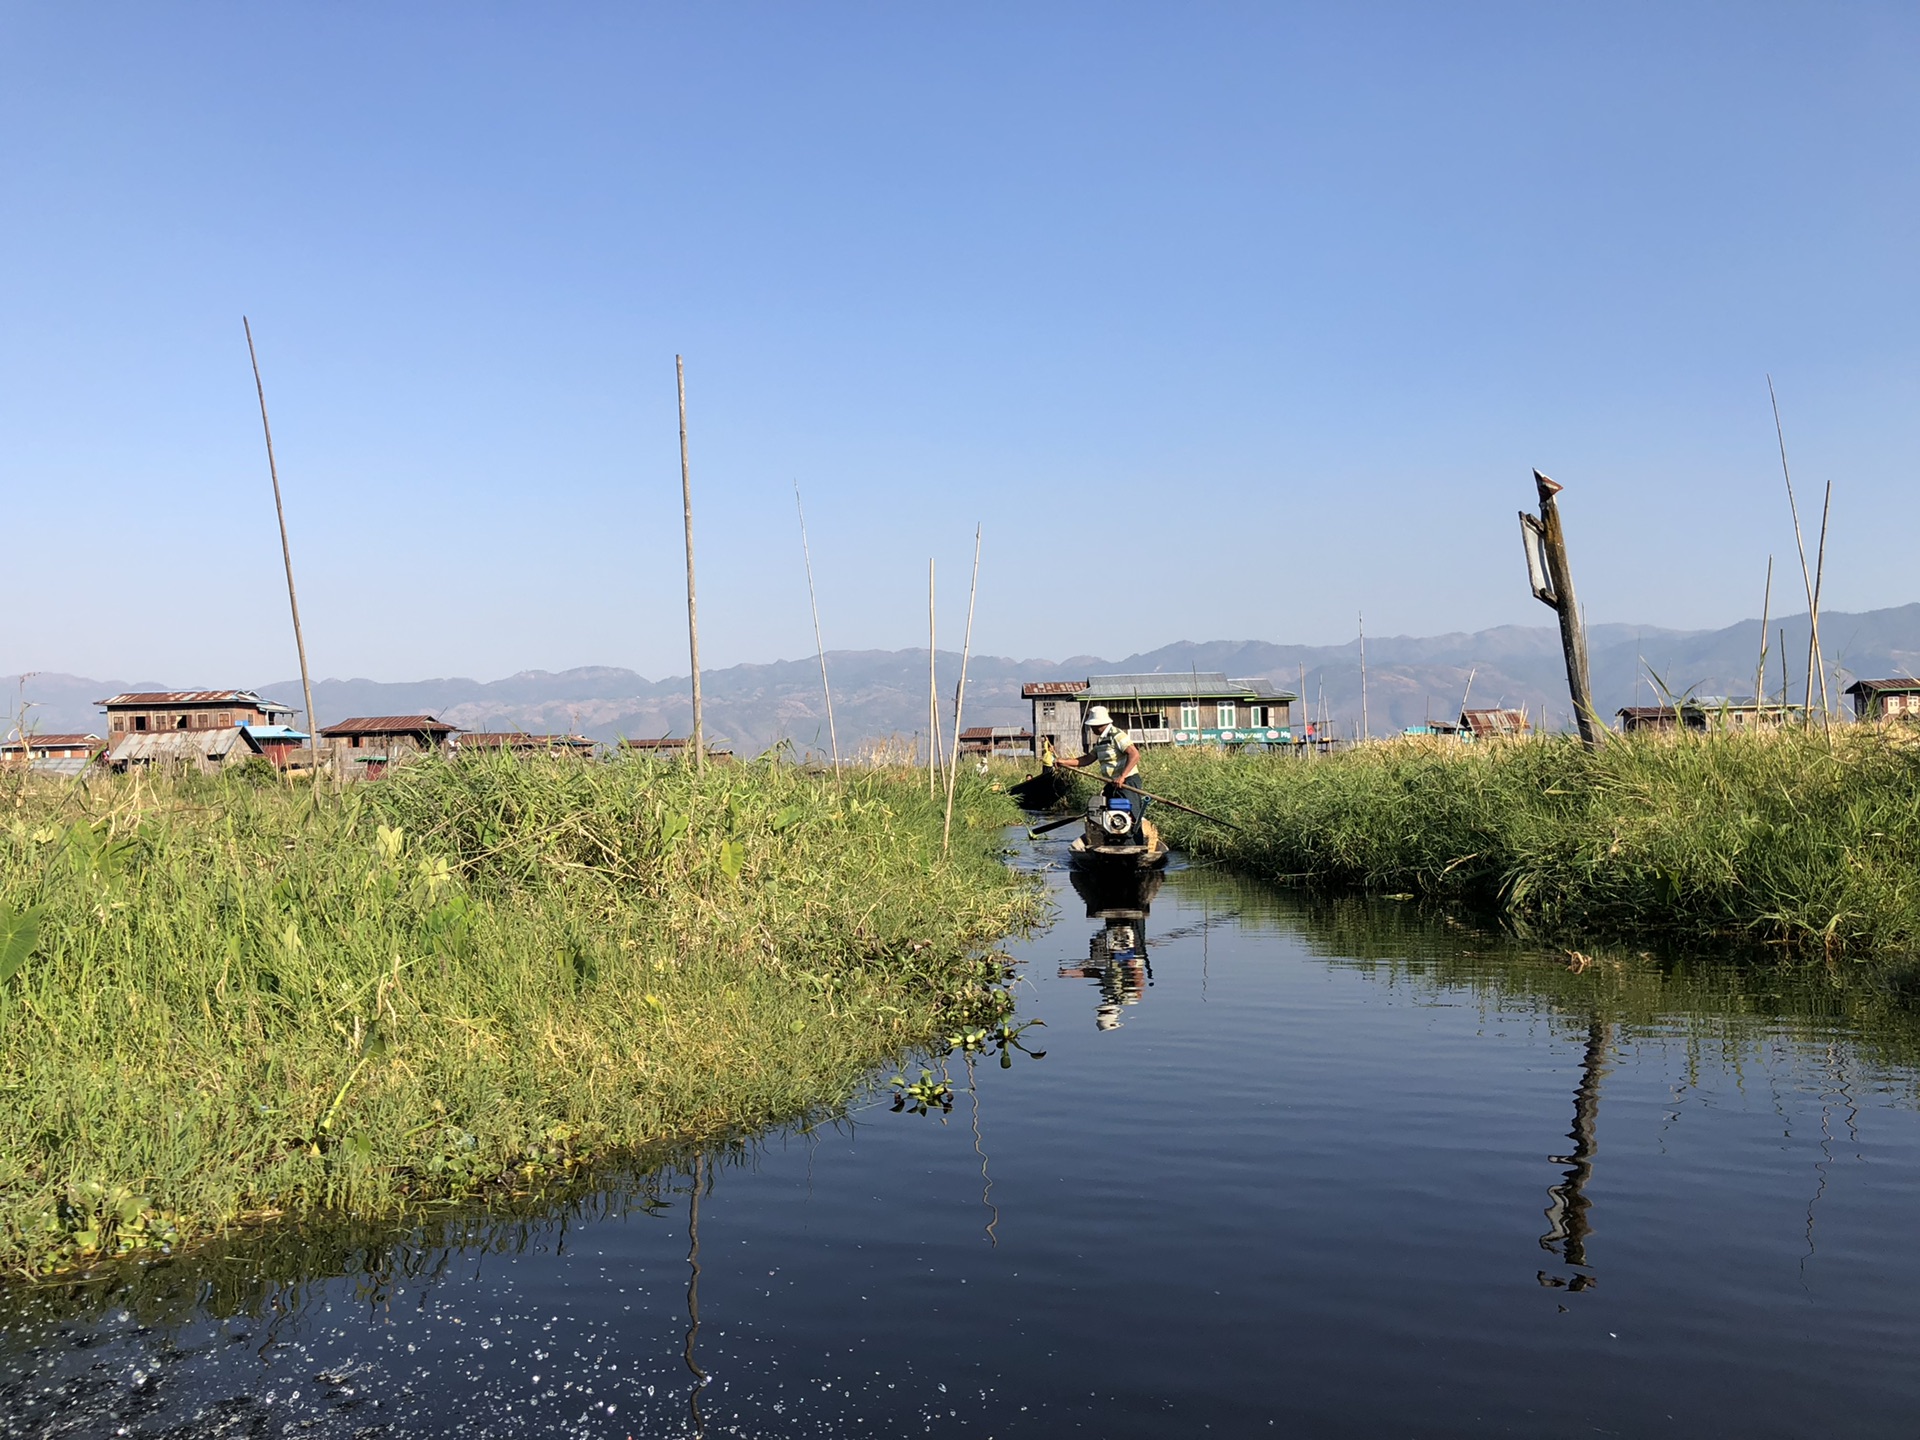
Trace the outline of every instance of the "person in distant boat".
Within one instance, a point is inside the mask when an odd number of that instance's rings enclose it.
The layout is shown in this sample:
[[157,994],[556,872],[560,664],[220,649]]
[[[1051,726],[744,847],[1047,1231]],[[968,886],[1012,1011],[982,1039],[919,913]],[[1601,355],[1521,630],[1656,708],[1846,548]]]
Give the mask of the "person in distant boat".
[[[1138,748],[1126,732],[1117,728],[1105,706],[1096,704],[1088,709],[1085,724],[1091,739],[1086,751],[1076,759],[1056,758],[1055,763],[1066,768],[1089,769],[1106,783],[1106,794],[1109,798],[1128,793],[1120,788],[1128,783],[1138,786],[1140,756]],[[1132,793],[1129,797],[1137,814],[1143,814],[1146,802],[1143,796]]]

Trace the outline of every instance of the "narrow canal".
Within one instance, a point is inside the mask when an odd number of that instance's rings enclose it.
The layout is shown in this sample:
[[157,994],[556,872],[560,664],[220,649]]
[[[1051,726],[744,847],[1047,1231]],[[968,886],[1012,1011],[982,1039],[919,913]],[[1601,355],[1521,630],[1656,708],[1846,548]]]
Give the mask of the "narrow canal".
[[1053,870],[1060,920],[1019,946],[1024,1054],[947,1062],[953,1105],[893,1111],[887,1086],[838,1126],[773,1136],[668,1174],[618,1176],[562,1211],[369,1235],[291,1229],[116,1286],[0,1297],[0,1432],[35,1436],[1242,1436],[1913,1436],[1920,1427],[1920,1091],[1920,1019],[1856,971],[1779,973],[1545,950],[1387,902],[1317,902],[1199,870],[1174,871],[1141,919],[1111,895],[1086,902]]

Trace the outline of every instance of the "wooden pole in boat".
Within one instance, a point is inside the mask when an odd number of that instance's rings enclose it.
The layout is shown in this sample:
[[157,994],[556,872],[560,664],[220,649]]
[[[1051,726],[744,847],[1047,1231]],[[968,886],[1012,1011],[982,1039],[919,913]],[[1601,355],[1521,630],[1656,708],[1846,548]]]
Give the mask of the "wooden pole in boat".
[[841,761],[837,743],[837,735],[818,611],[800,488],[796,478],[795,483],[796,505],[801,533],[812,615],[823,685],[835,775],[840,776]]
[[676,373],[679,415],[680,450],[682,470],[691,676],[692,725],[690,742],[696,771],[704,770],[705,756],[695,583],[694,546],[683,359],[676,354]]
[[948,773],[945,816],[943,826],[943,855],[950,852],[950,833],[960,755],[960,737],[967,669],[970,656],[971,632],[973,622],[981,541],[981,526],[976,525],[976,540],[970,589],[968,613],[959,683],[956,691],[953,745]]
[[1531,589],[1536,598],[1558,612],[1568,681],[1579,733],[1586,746],[1597,747],[1605,730],[1596,717],[1592,701],[1584,626],[1575,595],[1561,522],[1554,497],[1564,488],[1535,469],[1540,508],[1539,517],[1520,511]]
[[279,527],[292,621],[300,667],[314,776],[317,784],[319,773],[319,732],[313,705],[312,690],[290,555],[290,547],[264,392],[249,320],[243,315],[243,328],[247,341],[263,423],[263,430]]

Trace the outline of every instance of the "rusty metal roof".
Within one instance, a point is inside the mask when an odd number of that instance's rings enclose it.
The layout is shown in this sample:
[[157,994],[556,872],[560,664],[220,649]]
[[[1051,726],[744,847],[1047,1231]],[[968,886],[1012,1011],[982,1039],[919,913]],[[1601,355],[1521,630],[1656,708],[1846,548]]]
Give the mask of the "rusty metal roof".
[[292,708],[260,697],[254,692],[234,690],[203,690],[172,692],[128,692],[94,702],[101,707],[114,708],[221,705],[247,705],[266,711],[293,713]]
[[1083,692],[1088,688],[1086,682],[1074,681],[1050,681],[1046,682],[1030,682],[1023,684],[1021,691],[1022,698],[1026,699],[1060,697],[1073,697]]
[[1501,708],[1462,711],[1461,723],[1472,730],[1476,736],[1515,735],[1528,733],[1530,727],[1525,712],[1519,709]]
[[411,735],[425,732],[437,735],[455,734],[458,728],[425,714],[367,717],[352,717],[324,728],[319,732],[324,738],[358,735]]
[[1920,681],[1910,677],[1886,679],[1862,679],[1849,686],[1845,693],[1851,694],[1857,691],[1869,695],[1881,693],[1920,693]]
[[462,732],[457,743],[460,748],[495,749],[548,746],[555,747],[589,748],[595,743],[588,737],[564,734],[537,734],[526,732]]
[[23,738],[11,739],[0,745],[0,751],[15,751],[27,748],[37,749],[68,748],[102,744],[102,737],[91,734],[57,733],[35,733]]

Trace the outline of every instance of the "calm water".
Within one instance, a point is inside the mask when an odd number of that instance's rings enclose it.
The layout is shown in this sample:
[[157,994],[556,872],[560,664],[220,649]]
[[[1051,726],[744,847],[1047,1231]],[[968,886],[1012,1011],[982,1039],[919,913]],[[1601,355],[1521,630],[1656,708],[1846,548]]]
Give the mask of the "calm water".
[[1915,1014],[1853,974],[1795,977],[1536,950],[1386,903],[1316,904],[1191,870],[1169,876],[1144,924],[1145,958],[1124,914],[1095,919],[1063,880],[1059,923],[1021,945],[1023,1041],[1045,1058],[950,1066],[953,1110],[893,1114],[885,1090],[836,1128],[783,1136],[667,1174],[619,1177],[563,1212],[374,1235],[289,1231],[114,1288],[0,1300],[0,1433],[30,1435],[594,1436],[1590,1436],[1920,1435],[1920,1128]]

